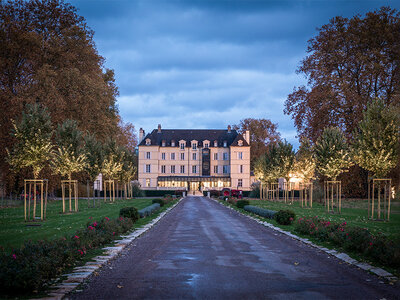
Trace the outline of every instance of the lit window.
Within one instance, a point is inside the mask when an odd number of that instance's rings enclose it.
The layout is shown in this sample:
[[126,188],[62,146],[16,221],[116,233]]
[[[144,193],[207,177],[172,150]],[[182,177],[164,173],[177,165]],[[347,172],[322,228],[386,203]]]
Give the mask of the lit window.
[[146,164],[145,174],[146,173],[151,173],[151,165],[150,164]]
[[173,173],[174,175],[175,171],[175,165],[172,165],[171,168],[171,173]]
[[150,179],[146,179],[145,187],[146,185],[146,187],[150,187]]
[[218,174],[218,166],[214,166],[214,173],[217,174]]
[[227,147],[227,141],[224,141],[223,143],[223,147]]
[[166,173],[166,167],[167,166],[163,165],[161,167],[161,173]]
[[175,153],[171,153],[171,154],[170,157],[171,155],[171,160],[175,160]]
[[146,158],[149,159],[150,159],[151,155],[151,153],[150,152],[146,152]]
[[180,168],[180,173],[183,174],[185,173],[185,165],[181,165]]
[[195,166],[192,166],[192,173],[195,173],[193,174],[197,173],[197,166],[193,165]]
[[185,153],[180,153],[180,159],[183,160],[185,159]]
[[243,152],[238,152],[238,159],[241,160],[243,159]]
[[163,161],[164,160],[166,159],[166,154],[165,153],[161,153],[161,157]]
[[197,153],[192,153],[192,158],[193,160],[197,160]]
[[243,185],[243,180],[242,179],[238,179],[238,182],[237,187],[242,187]]
[[228,165],[224,165],[223,168],[223,172],[224,174],[228,174],[229,172],[229,166]]
[[214,153],[214,160],[218,160],[218,153]]
[[224,153],[223,154],[223,160],[228,160],[228,153],[226,152]]

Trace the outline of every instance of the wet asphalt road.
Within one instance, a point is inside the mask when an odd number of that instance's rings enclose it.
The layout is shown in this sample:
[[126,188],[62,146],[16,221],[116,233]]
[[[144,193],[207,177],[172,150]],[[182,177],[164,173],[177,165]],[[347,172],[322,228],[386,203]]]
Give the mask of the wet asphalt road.
[[82,291],[70,296],[75,299],[269,299],[400,299],[400,288],[383,283],[380,279],[300,242],[261,225],[204,197],[187,197],[154,227],[127,247],[123,254],[102,269],[98,276],[94,276]]

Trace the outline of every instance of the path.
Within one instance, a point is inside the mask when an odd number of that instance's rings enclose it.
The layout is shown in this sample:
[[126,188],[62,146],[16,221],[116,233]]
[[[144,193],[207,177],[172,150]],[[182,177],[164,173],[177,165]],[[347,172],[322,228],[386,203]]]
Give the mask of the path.
[[345,263],[318,250],[261,225],[204,197],[187,197],[172,211],[147,233],[131,244],[120,258],[113,261],[91,280],[82,292],[78,292],[71,297],[79,299],[229,299],[400,299],[400,288],[383,283],[376,277]]

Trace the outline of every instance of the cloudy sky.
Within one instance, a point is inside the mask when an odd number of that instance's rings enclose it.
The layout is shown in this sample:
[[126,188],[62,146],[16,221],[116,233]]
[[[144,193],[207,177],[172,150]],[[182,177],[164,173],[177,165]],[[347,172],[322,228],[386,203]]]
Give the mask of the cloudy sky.
[[316,1],[286,0],[267,1],[253,0],[108,0],[72,0],[71,2],[95,32],[94,39],[99,52],[106,60],[105,66],[115,70],[117,84],[119,88],[118,106],[124,121],[133,123],[138,130],[142,126],[148,133],[161,122],[163,128],[226,128],[228,124],[237,124],[240,120],[248,117],[269,119],[278,124],[278,129],[283,137],[297,146],[296,132],[291,117],[283,114],[284,102],[295,86],[305,83],[305,78],[295,72],[300,62],[306,55],[307,41],[317,34],[317,28],[329,22],[330,18],[339,15],[350,17],[356,14],[362,14],[385,5],[400,9],[400,1],[344,0],[322,0]]

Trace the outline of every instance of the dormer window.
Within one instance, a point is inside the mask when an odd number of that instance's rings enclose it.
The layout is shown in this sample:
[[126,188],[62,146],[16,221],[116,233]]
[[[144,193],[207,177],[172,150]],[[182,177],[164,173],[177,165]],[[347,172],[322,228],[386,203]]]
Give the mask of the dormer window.
[[209,143],[204,143],[204,148],[209,148]]
[[179,146],[181,150],[184,150],[185,148],[185,140],[184,142],[183,140],[179,142]]
[[166,145],[166,141],[164,140],[162,140],[162,147],[165,147]]
[[238,146],[243,146],[243,141],[241,140],[238,141]]
[[191,141],[192,146],[192,150],[197,150],[197,148],[198,142],[196,140],[192,140],[194,141]]
[[203,143],[203,147],[205,148],[209,148],[210,142],[208,140],[204,140]]
[[214,142],[214,147],[218,147],[218,143],[216,139]]
[[174,147],[175,147],[175,141],[173,140],[171,140],[171,146]]
[[146,145],[151,145],[151,141],[148,137],[146,140]]
[[223,141],[223,147],[227,147],[227,141]]

